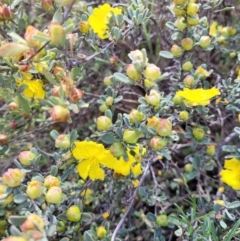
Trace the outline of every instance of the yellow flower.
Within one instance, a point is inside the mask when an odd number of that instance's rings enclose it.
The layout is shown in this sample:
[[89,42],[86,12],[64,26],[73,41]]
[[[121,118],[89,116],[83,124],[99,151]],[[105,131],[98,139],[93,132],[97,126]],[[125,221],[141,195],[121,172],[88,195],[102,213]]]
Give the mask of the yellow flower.
[[195,75],[203,77],[209,77],[210,75],[210,73],[201,66],[200,66],[196,69],[195,74]]
[[100,165],[102,165],[111,169],[113,169],[114,166],[117,160],[113,157],[109,150],[106,150],[102,144],[99,144],[92,141],[76,141],[75,143],[74,141],[75,147],[72,151],[73,156],[78,160],[80,160],[80,161],[77,166],[77,169],[81,178],[86,179],[89,175],[89,178],[93,181],[97,179],[103,180],[105,175],[103,170]]
[[190,106],[196,106],[200,105],[204,106],[209,104],[211,98],[221,94],[217,88],[213,87],[214,88],[208,89],[206,90],[201,88],[197,89],[193,89],[184,88],[183,91],[179,91],[175,94],[178,96],[179,96],[183,97]]
[[88,21],[94,32],[95,33],[99,35],[97,36],[101,39],[105,39],[109,37],[107,30],[109,30],[108,24],[113,13],[114,16],[121,14],[122,10],[119,8],[112,8],[109,4],[105,3],[106,4],[101,5],[97,8],[94,8],[92,14],[89,16]]
[[220,173],[222,183],[223,182],[230,186],[234,189],[236,190],[240,190],[240,160],[239,160],[235,158],[231,158],[233,159],[225,160],[224,167],[224,168]]
[[139,180],[137,179],[133,180],[132,179],[132,183],[135,188],[139,186]]
[[224,201],[222,200],[214,200],[214,202],[213,200],[214,204],[218,204],[219,206],[223,206],[224,205]]
[[109,217],[109,212],[104,212],[102,215],[103,218],[106,219]]
[[213,37],[216,37],[217,35],[217,27],[218,23],[215,21],[213,21],[210,27],[209,31],[209,35]]
[[123,175],[124,176],[126,176],[130,174],[130,170],[136,176],[137,176],[143,173],[142,172],[141,163],[138,161],[141,161],[143,155],[145,154],[146,150],[145,148],[142,148],[142,151],[141,149],[139,144],[138,144],[135,149],[132,150],[128,148],[127,150],[128,160],[129,161],[125,161],[122,156],[120,159],[119,159],[114,167],[114,171]]

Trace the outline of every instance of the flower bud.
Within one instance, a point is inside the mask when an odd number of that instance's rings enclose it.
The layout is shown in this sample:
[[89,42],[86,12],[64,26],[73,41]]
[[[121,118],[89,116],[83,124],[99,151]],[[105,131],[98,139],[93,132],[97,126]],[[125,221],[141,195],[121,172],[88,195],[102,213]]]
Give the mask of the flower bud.
[[59,186],[60,186],[60,182],[58,178],[54,176],[50,175],[49,175],[45,177],[44,183],[44,187],[46,187],[48,189],[52,187]]
[[184,16],[186,13],[187,12],[183,9],[179,8],[175,6],[174,5],[173,10],[174,14],[179,17]]
[[22,232],[31,231],[35,230],[42,231],[44,230],[44,226],[45,226],[44,222],[41,217],[40,217],[36,214],[32,213],[34,214],[30,214],[27,218],[27,219],[20,227],[22,231]]
[[9,127],[12,129],[16,129],[18,125],[19,124],[15,121],[11,121],[9,124]]
[[189,1],[187,0],[174,0],[174,2],[173,0],[174,4],[179,5],[183,5]]
[[113,156],[118,158],[119,157],[123,156],[124,152],[124,148],[122,144],[118,142],[119,143],[115,143],[111,145],[110,149],[109,149],[111,153]]
[[191,173],[192,172],[194,168],[192,163],[189,163],[184,166],[184,171],[187,173]]
[[147,119],[147,127],[150,128],[154,129],[155,130],[158,124],[159,118],[158,118],[155,116],[152,117]]
[[24,38],[30,47],[35,48],[40,47],[41,43],[41,42],[36,40],[34,37],[40,33],[40,31],[34,27],[30,25],[29,25],[26,30],[24,37]]
[[7,145],[8,143],[8,136],[4,134],[0,134],[0,145]]
[[97,228],[97,237],[101,239],[105,237],[107,233],[106,229],[102,226],[101,226]]
[[4,241],[26,241],[28,240],[22,237],[16,236],[10,236],[1,240]]
[[204,138],[205,134],[204,130],[200,128],[193,128],[193,135],[196,140],[200,141]]
[[155,83],[147,79],[144,79],[144,86],[148,89],[152,88],[155,84]]
[[228,36],[232,37],[232,36],[236,35],[237,31],[234,27],[230,26],[227,28],[227,32]]
[[194,26],[198,25],[199,21],[199,17],[197,13],[194,17],[189,17],[191,16],[187,17],[187,23],[192,26]]
[[24,176],[24,174],[21,170],[17,168],[13,169],[9,168],[11,169],[8,169],[8,171],[3,173],[2,178],[3,182],[9,187],[16,187],[20,185]]
[[184,71],[188,71],[192,70],[193,66],[191,62],[189,61],[185,62],[182,66],[182,68]]
[[206,151],[207,155],[210,155],[208,156],[213,157],[215,155],[216,147],[215,145],[211,144],[212,145],[208,145]]
[[60,80],[66,75],[66,71],[62,68],[59,66],[55,66],[53,70],[53,74],[55,78],[56,77],[59,81]]
[[103,113],[105,113],[105,111],[109,109],[108,105],[106,104],[101,104],[99,108],[99,111]]
[[57,148],[64,149],[68,149],[70,146],[70,141],[69,137],[65,134],[60,134],[62,135],[59,135],[55,141],[55,145]]
[[106,102],[105,102],[107,106],[112,106],[114,102],[114,101],[113,97],[109,96],[106,100]]
[[232,52],[229,54],[230,58],[234,58],[238,55],[237,54],[236,52]]
[[50,111],[50,114],[53,121],[54,122],[67,122],[70,116],[70,111],[66,108],[60,105],[58,105],[54,106]]
[[50,188],[47,192],[45,198],[46,202],[48,203],[55,204],[59,204],[61,202],[62,198],[62,191],[61,187],[57,186],[52,186],[54,187],[50,187]]
[[112,76],[106,76],[103,80],[104,84],[107,86],[111,86],[113,83],[111,79]]
[[144,56],[142,52],[143,51],[137,50],[133,50],[135,51],[131,51],[128,55],[133,62],[134,63],[139,63],[141,65],[146,65],[148,61],[148,58],[145,59],[145,63],[144,60]]
[[183,40],[182,38],[181,45],[182,46],[184,50],[188,51],[192,49],[193,47],[193,40],[190,38],[184,38]]
[[41,0],[41,4],[43,9],[48,12],[50,12],[54,10],[52,0]]
[[168,224],[169,223],[168,216],[164,214],[161,214],[156,217],[156,222],[159,227],[166,227]]
[[211,38],[208,36],[201,36],[199,43],[200,41],[200,44],[199,44],[201,48],[205,49],[206,48],[210,45],[211,41]]
[[136,144],[139,138],[142,137],[142,132],[139,131],[126,129],[123,134],[123,138],[124,142],[125,142],[129,144]]
[[81,212],[80,208],[76,205],[73,205],[67,209],[67,214],[66,212],[67,219],[68,221],[75,222],[79,222],[81,218],[82,213]]
[[66,228],[66,224],[62,221],[58,221],[56,229],[58,232],[61,232],[65,230]]
[[189,118],[189,113],[186,111],[181,111],[179,114],[179,119],[183,121],[187,121]]
[[55,46],[60,47],[58,46],[63,46],[65,42],[66,38],[66,36],[63,26],[59,24],[56,22],[52,22],[49,27],[50,40],[52,45]]
[[209,77],[210,75],[210,73],[201,66],[200,66],[196,69],[195,74],[196,76],[205,77]]
[[184,98],[180,96],[176,96],[176,94],[173,98],[173,101],[174,105],[180,105],[182,103],[183,99]]
[[29,151],[23,151],[19,154],[18,158],[21,164],[26,165],[24,166],[29,166],[33,164],[31,162],[36,156],[33,152]]
[[160,78],[161,74],[160,68],[158,67],[154,64],[148,64],[145,69],[144,72],[144,76],[149,80],[153,82],[157,81]]
[[69,87],[65,84],[61,84],[61,86],[54,86],[52,90],[52,95],[56,97],[60,97],[60,92],[62,87],[62,89],[64,97],[68,96],[69,92]]
[[29,198],[33,200],[38,198],[41,197],[42,193],[43,193],[42,190],[42,183],[40,181],[34,180],[30,182],[27,187],[26,194],[27,194]]
[[12,102],[8,104],[8,108],[11,112],[12,111],[19,109],[19,107],[18,103],[14,102]]
[[127,67],[127,68],[126,72],[128,77],[133,80],[135,81],[139,81],[141,78],[141,73],[139,73],[133,64],[129,64]]
[[3,20],[11,20],[13,17],[13,13],[9,7],[5,4],[0,3],[0,21]]
[[221,36],[217,39],[218,43],[223,44],[227,43],[226,42],[226,38],[223,36]]
[[150,89],[150,93],[149,95],[145,95],[146,102],[150,105],[154,106],[155,107],[159,107],[161,98],[161,96],[158,91],[157,91],[153,89],[151,91]]
[[70,88],[68,89],[73,89],[74,87],[74,81],[69,77],[65,77],[61,79],[61,83],[62,83],[68,86]]
[[172,53],[174,57],[178,57],[182,55],[183,51],[182,48],[175,44],[174,44],[171,49],[171,53]]
[[96,121],[97,127],[97,129],[100,131],[107,131],[112,125],[112,120],[106,116],[101,116],[97,118],[97,123]]
[[85,34],[86,34],[90,31],[91,27],[89,23],[86,21],[81,21],[79,24],[79,28],[80,32],[84,33]]
[[171,135],[172,130],[172,126],[171,122],[167,119],[160,119],[158,122],[157,127],[156,125],[156,130],[159,135],[163,137],[166,137]]
[[178,17],[174,24],[174,25],[178,30],[183,31],[187,26],[187,24],[185,22],[185,18],[183,17]]
[[188,75],[184,78],[183,82],[185,86],[185,87],[190,88],[192,88],[194,86],[195,82],[193,76],[189,75]]
[[83,98],[84,92],[80,89],[75,88],[71,90],[69,94],[69,98],[71,102],[75,102],[74,103],[79,101],[79,100]]
[[[12,203],[14,199],[13,194],[7,195],[9,194],[0,194],[0,201],[0,207],[2,205],[6,206],[11,203]],[[5,199],[3,200],[1,200],[1,199]]]
[[111,56],[109,59],[109,61],[112,65],[116,65],[118,63],[119,59],[116,55]]
[[187,13],[188,15],[193,17],[197,15],[195,14],[197,14],[199,9],[199,5],[195,3],[189,3],[187,7]]
[[167,140],[164,139],[160,137],[156,136],[152,138],[151,138],[150,142],[150,146],[153,150],[158,151],[160,150],[167,145]]
[[134,109],[132,110],[131,111],[129,115],[129,119],[130,123],[134,123],[143,121],[145,117],[144,113],[137,111],[139,110]]
[[30,70],[31,69],[31,65],[29,64],[27,65],[18,65],[18,69],[22,72],[26,72]]

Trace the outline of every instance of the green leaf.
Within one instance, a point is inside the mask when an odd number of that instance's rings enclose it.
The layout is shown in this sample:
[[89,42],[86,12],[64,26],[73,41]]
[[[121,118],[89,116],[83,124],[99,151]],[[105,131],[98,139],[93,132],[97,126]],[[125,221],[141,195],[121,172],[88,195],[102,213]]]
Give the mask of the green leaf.
[[83,222],[83,223],[91,221],[94,217],[95,215],[93,213],[87,212],[89,213],[86,212],[84,214],[83,212],[81,218],[81,222]]
[[60,240],[61,241],[69,241],[70,239],[65,237]]
[[28,197],[26,194],[20,193],[22,194],[18,194],[14,196],[14,202],[18,204],[20,204],[26,201]]
[[53,165],[51,166],[50,175],[55,176],[58,174],[58,170],[57,166]]
[[172,59],[174,57],[173,54],[167,51],[160,51],[159,55],[162,57],[169,59]]
[[235,201],[227,205],[227,207],[228,209],[232,209],[240,207],[240,201]]
[[128,78],[128,77],[121,73],[115,73],[113,76],[119,81],[124,83],[127,84],[133,85],[135,82]]
[[53,19],[53,23],[54,21],[60,23],[61,23],[63,19],[63,17],[62,8],[60,8],[62,7],[58,8],[56,12],[54,14]]
[[121,142],[119,140],[112,135],[108,133],[107,133],[105,134],[101,137],[101,139],[102,141],[107,144],[112,144],[117,142]]
[[73,130],[70,134],[70,141],[71,143],[77,140],[78,136],[78,134],[76,130]]
[[240,220],[238,220],[234,225],[230,232],[225,236],[223,240],[226,241],[231,241],[235,234],[237,229],[239,228],[240,224]]
[[30,114],[31,110],[30,106],[29,106],[28,102],[22,95],[18,94],[17,93],[19,103],[22,108],[24,111],[25,112],[28,114]]
[[44,67],[43,69],[43,74],[48,81],[53,85],[57,85],[57,83],[50,73],[51,72],[47,71]]
[[10,228],[10,233],[14,236],[21,236],[22,234],[20,230],[15,226],[12,225]]
[[52,130],[50,133],[50,136],[55,140],[58,138],[59,134],[56,130]]
[[26,216],[11,216],[8,218],[8,222],[13,225],[18,226],[22,225],[25,221],[27,218]]
[[93,236],[95,236],[93,232],[94,231],[89,230],[87,231],[85,231],[84,234],[84,241],[96,241],[96,238]]
[[107,109],[105,112],[105,116],[112,120],[112,114],[111,110]]

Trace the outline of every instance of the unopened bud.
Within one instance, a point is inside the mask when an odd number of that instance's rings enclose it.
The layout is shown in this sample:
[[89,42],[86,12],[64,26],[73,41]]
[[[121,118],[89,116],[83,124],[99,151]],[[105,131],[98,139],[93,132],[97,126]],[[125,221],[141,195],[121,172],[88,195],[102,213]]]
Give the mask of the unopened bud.
[[106,86],[111,86],[113,84],[111,78],[113,76],[106,76],[103,80],[103,81]]
[[156,125],[156,130],[159,135],[163,137],[166,137],[171,135],[172,131],[172,126],[171,122],[167,119],[160,119],[158,122],[157,127]]
[[67,214],[66,212],[67,219],[68,221],[75,222],[79,222],[81,218],[82,213],[81,212],[80,208],[76,205],[73,205],[67,209]]
[[0,134],[0,145],[7,145],[8,143],[8,136],[5,134]]
[[184,50],[188,51],[192,49],[193,47],[193,40],[190,38],[184,38],[183,40],[182,38],[181,45],[182,46]]
[[23,232],[37,230],[42,231],[44,230],[44,226],[45,226],[44,222],[41,217],[36,214],[30,214],[27,218],[27,219],[20,227],[22,231]]
[[143,121],[145,117],[144,113],[140,112],[137,110],[133,109],[130,113],[129,115],[129,119],[131,123],[134,123]]
[[124,142],[125,142],[129,144],[136,144],[139,138],[142,137],[142,132],[139,131],[126,129],[123,134],[123,138]]
[[38,198],[41,197],[42,193],[43,193],[42,190],[42,183],[40,181],[34,180],[32,181],[28,184],[26,192],[29,198],[33,200]]
[[101,226],[97,228],[97,237],[101,239],[105,237],[107,233],[106,229],[102,226]]
[[74,103],[79,101],[79,100],[83,98],[84,92],[80,89],[75,88],[71,90],[69,94],[69,98],[71,102],[75,102]]
[[188,16],[187,19],[187,23],[192,26],[194,26],[198,25],[199,21],[199,17],[197,13],[194,17]]
[[183,99],[183,97],[175,95],[173,98],[173,101],[174,105],[180,105],[182,103]]
[[50,175],[46,176],[48,177],[45,177],[44,183],[44,187],[46,187],[48,189],[52,187],[59,186],[60,186],[60,182],[58,178],[54,176]]
[[174,57],[178,57],[182,55],[183,51],[182,48],[175,44],[174,44],[171,49],[171,53],[172,53]]
[[18,158],[21,164],[26,165],[24,166],[28,166],[32,165],[32,162],[31,162],[36,156],[33,152],[29,151],[23,151],[19,154]]
[[141,73],[139,72],[138,71],[133,64],[129,64],[127,67],[127,68],[126,72],[128,77],[133,80],[135,81],[139,81],[141,78]]
[[65,230],[66,226],[64,222],[62,221],[58,221],[56,229],[58,232],[61,232]]
[[56,204],[60,203],[62,199],[62,191],[61,187],[57,186],[53,186],[55,187],[50,187],[50,188],[47,192],[45,198],[45,199],[47,203]]
[[50,12],[54,10],[52,0],[41,0],[41,4],[43,9],[48,12]]
[[158,151],[160,150],[167,145],[167,140],[164,139],[160,137],[156,136],[152,138],[151,138],[150,142],[150,146],[153,150]]
[[199,44],[201,48],[205,49],[206,48],[210,45],[211,42],[211,38],[208,36],[203,36],[201,37],[199,42],[201,43]]
[[9,168],[7,172],[3,173],[2,178],[4,183],[9,187],[16,187],[20,185],[24,176],[24,174],[21,170],[17,168],[13,169]]
[[204,138],[205,134],[204,130],[200,128],[193,128],[193,132],[192,132],[195,139],[199,141],[200,141]]
[[105,111],[109,109],[109,106],[105,104],[101,104],[99,108],[100,112],[105,113]]
[[193,17],[197,15],[195,14],[197,14],[199,9],[199,5],[195,3],[189,3],[187,7],[187,13],[188,15]]
[[157,81],[160,78],[161,74],[160,68],[158,67],[154,64],[148,64],[145,69],[144,72],[144,76],[149,80],[153,82]]
[[41,44],[41,42],[36,40],[34,37],[39,34],[40,31],[34,27],[30,25],[29,25],[26,30],[24,37],[24,38],[27,42],[30,47],[36,48],[40,46]]
[[18,110],[19,108],[19,107],[18,103],[14,102],[12,102],[8,104],[8,109],[11,111]]
[[97,123],[96,121],[97,127],[97,129],[101,131],[107,131],[112,125],[112,120],[106,116],[101,116],[97,118]]
[[109,60],[112,65],[116,65],[118,62],[119,58],[115,55],[114,55],[110,57]]
[[230,26],[227,28],[227,32],[228,36],[232,37],[232,36],[236,35],[237,31],[234,27]]
[[69,135],[64,134],[60,134],[62,135],[59,135],[55,141],[55,145],[57,148],[64,149],[68,149],[70,146],[70,140],[68,136]]
[[140,63],[138,64],[143,65],[147,64],[148,60],[146,57],[145,62],[144,61],[144,56],[141,50],[133,50],[135,51],[131,51],[129,54],[129,56],[133,62],[134,63]]
[[174,25],[178,30],[183,31],[187,26],[186,21],[185,23],[185,18],[183,17],[178,17],[174,24]]
[[0,205],[4,205],[5,206],[13,202],[14,199],[13,194],[7,195],[9,194],[0,194]]
[[9,124],[9,127],[12,129],[16,129],[18,125],[19,124],[15,121],[11,121]]
[[148,89],[152,88],[155,84],[155,83],[147,79],[144,79],[144,86]]
[[166,227],[167,226],[169,222],[168,217],[166,214],[161,214],[156,217],[156,222],[159,227]]
[[54,86],[52,90],[52,95],[56,97],[60,97],[60,94],[61,88],[64,96],[64,97],[68,96],[69,92],[69,87],[65,84],[61,84],[61,86]]
[[185,172],[187,173],[191,173],[193,170],[194,169],[193,164],[189,163],[185,165],[184,168]]
[[190,88],[192,88],[194,86],[195,82],[193,76],[189,75],[188,75],[184,78],[183,82],[185,86],[185,87]]
[[213,145],[208,145],[206,151],[207,155],[211,156],[212,158],[215,154],[216,150],[216,146],[212,144]]
[[79,24],[79,28],[80,32],[84,33],[85,34],[86,34],[90,31],[91,27],[89,23],[86,21],[81,21]]
[[50,114],[53,121],[54,122],[67,122],[70,116],[70,111],[66,108],[60,105],[58,105],[54,106],[50,111]]
[[185,10],[180,8],[176,6],[174,6],[173,9],[174,14],[179,17],[183,16],[187,13],[186,12]]
[[185,71],[190,71],[193,67],[192,63],[189,61],[185,62],[182,66],[182,69]]
[[115,143],[111,145],[110,150],[110,151],[113,156],[118,158],[119,157],[123,156],[124,152],[124,148],[122,144],[120,143]]
[[160,104],[161,96],[159,92],[153,89],[151,90],[150,91],[149,95],[145,95],[146,102],[150,105],[155,106],[153,107],[158,107]]
[[158,118],[155,116],[152,117],[147,119],[147,127],[150,128],[154,129],[155,130],[158,124],[159,118]]
[[68,86],[70,88],[68,89],[73,89],[74,85],[74,81],[69,77],[64,77],[61,79],[61,83],[62,83]]
[[63,46],[65,42],[66,38],[66,36],[63,26],[59,24],[56,22],[52,22],[49,27],[50,40],[52,45],[59,47],[59,46]]
[[112,106],[114,102],[114,101],[113,97],[109,96],[106,100],[106,102],[105,102],[107,106]]
[[189,118],[189,113],[186,111],[181,111],[179,114],[179,116],[180,120],[185,121],[187,121]]
[[0,3],[0,20],[11,20],[13,16],[13,13],[9,7],[5,4]]

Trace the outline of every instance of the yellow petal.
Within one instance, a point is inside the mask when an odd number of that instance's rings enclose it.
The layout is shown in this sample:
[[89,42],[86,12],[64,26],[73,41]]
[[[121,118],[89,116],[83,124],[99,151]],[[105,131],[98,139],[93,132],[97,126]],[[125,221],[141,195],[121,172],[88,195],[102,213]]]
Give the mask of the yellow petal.
[[88,177],[89,173],[92,163],[86,160],[81,161],[77,166],[77,169],[80,176],[82,178],[85,180]]
[[104,180],[104,171],[100,168],[99,164],[93,163],[95,164],[91,165],[91,167],[89,171],[89,178],[93,181],[95,181],[97,179]]

